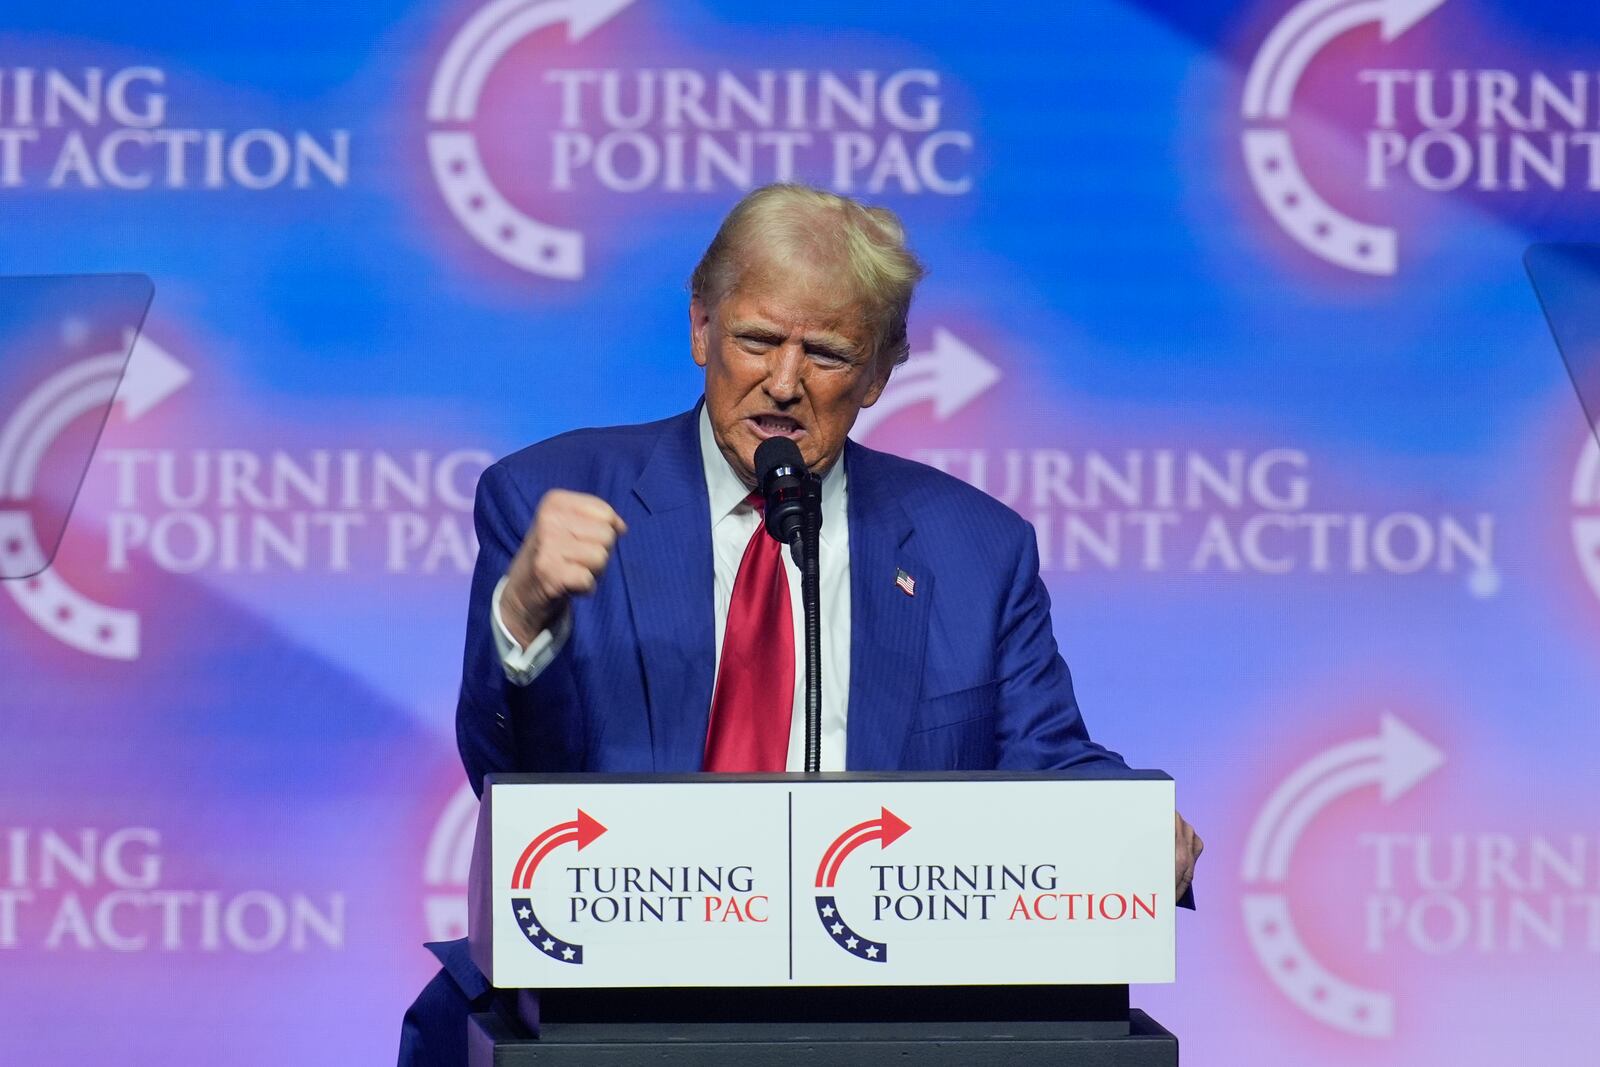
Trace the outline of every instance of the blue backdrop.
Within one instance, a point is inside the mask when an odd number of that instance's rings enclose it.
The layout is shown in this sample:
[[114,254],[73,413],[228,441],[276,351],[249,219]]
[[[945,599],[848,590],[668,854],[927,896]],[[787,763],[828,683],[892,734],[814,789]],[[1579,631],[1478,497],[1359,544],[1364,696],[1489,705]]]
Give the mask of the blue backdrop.
[[[747,187],[792,176],[895,207],[931,270],[912,314],[913,357],[855,435],[941,466],[1008,502],[1037,526],[1060,639],[1096,738],[1180,780],[1180,806],[1206,837],[1201,912],[1180,922],[1179,982],[1137,994],[1203,1064],[1576,1061],[1600,972],[1600,852],[1593,773],[1600,732],[1600,459],[1521,264],[1530,241],[1595,239],[1600,170],[1600,22],[1583,5],[1472,0],[1275,0],[1014,5],[454,0],[351,5],[10,5],[0,29],[0,274],[144,271],[157,294],[52,570],[0,598],[0,1061],[380,1062],[394,1053],[400,1014],[432,967],[419,942],[460,932],[472,811],[452,742],[477,472],[498,455],[572,426],[653,419],[689,407],[699,390],[686,342],[686,276],[727,208]],[[65,321],[27,358],[79,362],[105,353]],[[15,418],[39,382],[8,371],[0,419]]]

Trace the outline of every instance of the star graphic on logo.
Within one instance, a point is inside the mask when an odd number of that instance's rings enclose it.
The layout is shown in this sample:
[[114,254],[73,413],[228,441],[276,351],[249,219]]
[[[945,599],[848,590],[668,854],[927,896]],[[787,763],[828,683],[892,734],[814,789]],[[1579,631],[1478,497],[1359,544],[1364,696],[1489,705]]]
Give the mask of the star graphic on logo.
[[574,956],[574,950],[570,947],[566,947],[562,953],[562,958],[565,960],[571,960]]
[[878,948],[875,946],[871,946],[866,951],[866,955],[870,958],[876,958],[878,954]]
[[853,950],[859,945],[859,940],[853,936],[847,939],[846,944],[846,948]]
[[825,917],[831,918],[834,914],[835,909],[830,905],[828,905],[823,907],[821,914]]
[[527,920],[531,915],[531,908],[525,906],[518,910],[519,917],[524,920]]
[[547,952],[548,952],[554,949],[555,943],[552,939],[547,938],[541,943],[541,947]]
[[534,924],[530,923],[527,928],[527,933],[532,937],[537,937],[541,932],[540,928]]
[[843,932],[843,924],[835,922],[831,927],[831,931],[835,934],[839,934]]

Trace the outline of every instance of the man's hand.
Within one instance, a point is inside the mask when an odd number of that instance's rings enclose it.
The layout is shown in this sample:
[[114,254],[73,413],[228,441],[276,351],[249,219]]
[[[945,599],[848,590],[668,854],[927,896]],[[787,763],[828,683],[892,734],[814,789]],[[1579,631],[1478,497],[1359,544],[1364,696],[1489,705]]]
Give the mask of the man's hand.
[[550,490],[540,500],[533,521],[509,569],[501,603],[503,622],[514,638],[524,646],[556,620],[572,596],[591,594],[608,562],[617,537],[626,531],[626,524],[607,502],[593,495],[565,490]]
[[1175,839],[1176,899],[1180,901],[1189,889],[1194,877],[1196,863],[1204,847],[1203,842],[1188,822],[1179,814],[1175,813]]

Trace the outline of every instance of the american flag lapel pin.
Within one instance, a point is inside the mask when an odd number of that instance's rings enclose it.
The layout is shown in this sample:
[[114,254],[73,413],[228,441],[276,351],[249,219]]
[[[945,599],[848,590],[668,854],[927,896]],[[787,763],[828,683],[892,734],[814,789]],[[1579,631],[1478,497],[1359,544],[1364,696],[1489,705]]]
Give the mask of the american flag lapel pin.
[[915,580],[903,569],[897,567],[895,581],[897,586],[908,596],[915,596]]

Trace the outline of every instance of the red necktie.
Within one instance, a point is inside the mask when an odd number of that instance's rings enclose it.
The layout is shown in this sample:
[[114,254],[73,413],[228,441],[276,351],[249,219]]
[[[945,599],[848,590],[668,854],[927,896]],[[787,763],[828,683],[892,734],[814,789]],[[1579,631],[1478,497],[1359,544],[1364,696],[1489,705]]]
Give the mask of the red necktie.
[[[789,589],[781,557],[782,547],[759,523],[745,550],[734,582],[710,716],[703,765],[705,771],[746,772],[780,772],[786,769],[795,684],[794,641]],[[745,501],[760,512],[764,502],[757,492]]]

